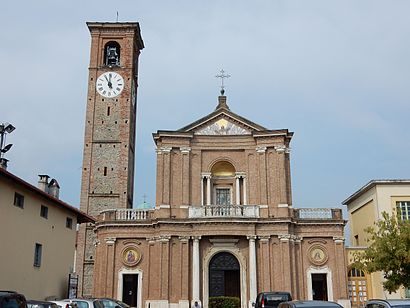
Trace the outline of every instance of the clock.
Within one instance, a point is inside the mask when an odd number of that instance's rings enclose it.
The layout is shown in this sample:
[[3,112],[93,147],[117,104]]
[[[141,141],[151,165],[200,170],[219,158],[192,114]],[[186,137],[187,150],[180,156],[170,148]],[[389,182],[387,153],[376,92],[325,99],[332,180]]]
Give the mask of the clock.
[[101,95],[107,98],[112,98],[117,96],[121,93],[124,88],[124,80],[122,76],[118,73],[114,72],[106,72],[102,74],[97,78],[96,86],[97,92]]

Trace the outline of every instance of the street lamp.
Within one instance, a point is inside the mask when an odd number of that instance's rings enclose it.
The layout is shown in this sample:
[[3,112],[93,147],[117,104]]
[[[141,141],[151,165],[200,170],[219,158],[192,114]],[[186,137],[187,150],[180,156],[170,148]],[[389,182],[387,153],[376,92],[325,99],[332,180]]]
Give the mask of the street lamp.
[[12,144],[9,144],[5,145],[6,139],[6,134],[11,132],[15,130],[15,128],[12,124],[8,123],[2,123],[4,124],[0,124],[0,168],[6,169],[8,160],[4,157],[4,153],[8,152],[12,146]]

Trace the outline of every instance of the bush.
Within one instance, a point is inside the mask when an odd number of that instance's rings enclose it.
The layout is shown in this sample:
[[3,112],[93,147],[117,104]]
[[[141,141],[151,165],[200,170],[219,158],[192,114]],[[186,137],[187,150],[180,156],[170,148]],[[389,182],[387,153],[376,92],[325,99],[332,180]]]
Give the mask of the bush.
[[240,308],[240,299],[236,297],[228,297],[221,296],[217,297],[210,297],[209,300],[209,308]]

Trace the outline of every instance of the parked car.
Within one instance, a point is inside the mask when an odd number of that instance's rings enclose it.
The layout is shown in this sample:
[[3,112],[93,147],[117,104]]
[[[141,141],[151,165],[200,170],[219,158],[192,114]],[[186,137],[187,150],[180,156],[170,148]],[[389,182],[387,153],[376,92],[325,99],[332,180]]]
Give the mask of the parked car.
[[65,299],[61,301],[58,301],[63,304],[65,303],[70,306],[67,306],[61,308],[104,308],[104,306],[101,300],[97,299],[86,299],[78,298],[74,298],[72,299]]
[[367,300],[365,308],[393,308],[391,307],[398,308],[410,308],[410,300],[392,299],[387,300],[379,299],[372,299],[368,301]]
[[131,307],[127,304],[115,299],[105,298],[99,298],[103,304],[105,308],[129,308]]
[[51,300],[53,301],[49,301],[56,304],[58,308],[77,308],[77,305],[76,304],[71,302],[68,300],[63,300],[57,301]]
[[0,308],[27,308],[27,303],[25,298],[24,295],[18,293],[14,291],[0,291]]
[[307,301],[293,301],[283,302],[279,304],[278,308],[315,308],[313,307],[322,308],[342,308],[344,307],[335,302],[327,301],[309,300],[305,300]]
[[30,308],[58,308],[58,306],[56,303],[48,301],[42,301],[32,300],[28,300],[27,303],[27,307]]
[[292,300],[291,294],[288,292],[273,291],[271,292],[262,292],[258,294],[255,302],[254,305],[255,308],[277,308],[278,306],[281,302],[290,301]]

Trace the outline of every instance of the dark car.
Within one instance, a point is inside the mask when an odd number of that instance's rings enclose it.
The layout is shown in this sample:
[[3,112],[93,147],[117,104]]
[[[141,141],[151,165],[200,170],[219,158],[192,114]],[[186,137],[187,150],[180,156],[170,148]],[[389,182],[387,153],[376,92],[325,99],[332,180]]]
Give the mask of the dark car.
[[293,300],[292,299],[291,294],[288,292],[273,291],[271,292],[262,292],[258,294],[254,307],[257,308],[277,308],[280,303]]
[[279,306],[278,308],[315,308],[313,307],[322,308],[342,308],[344,307],[335,302],[325,301],[311,300],[307,300],[305,301],[296,301],[282,302]]
[[397,299],[391,299],[387,300],[379,299],[372,299],[368,301],[367,302],[365,308],[410,308],[410,301],[409,299],[405,300]]
[[0,308],[27,308],[27,303],[25,298],[24,295],[18,293],[13,291],[0,291]]
[[58,308],[58,306],[56,303],[47,301],[46,301],[28,300],[27,303],[28,308]]

